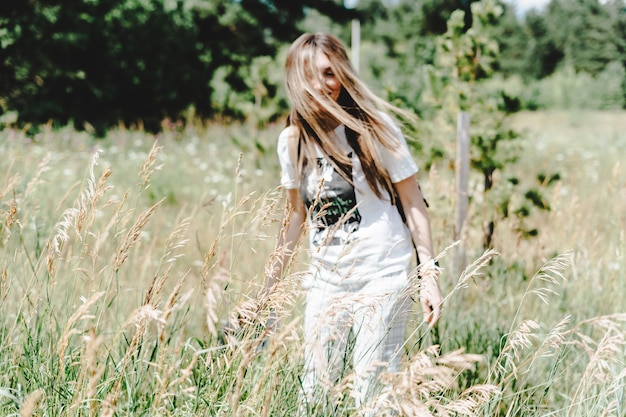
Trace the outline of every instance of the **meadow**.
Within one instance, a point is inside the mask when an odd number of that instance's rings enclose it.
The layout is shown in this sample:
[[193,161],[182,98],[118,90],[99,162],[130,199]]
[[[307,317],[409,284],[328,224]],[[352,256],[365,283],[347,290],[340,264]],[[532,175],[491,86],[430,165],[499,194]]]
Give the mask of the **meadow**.
[[[300,272],[306,267],[304,253],[297,257],[274,297],[260,301],[256,296],[281,223],[284,205],[274,145],[281,125],[259,129],[248,125],[220,123],[187,125],[167,124],[159,135],[119,127],[100,140],[85,132],[45,126],[35,135],[5,127],[0,136],[0,414],[20,416],[296,416],[300,407],[298,391],[302,353]],[[493,250],[482,249],[479,221],[481,202],[473,199],[463,241],[468,267],[458,272],[453,264],[454,173],[450,161],[440,160],[421,173],[420,182],[429,202],[436,250],[441,251],[441,286],[446,295],[443,320],[435,331],[426,330],[417,308],[412,315],[401,373],[386,376],[391,388],[364,406],[379,410],[377,415],[440,416],[626,416],[626,287],[623,282],[626,269],[626,114],[622,112],[543,112],[516,114],[510,122],[522,135],[521,161],[508,169],[523,180],[531,170],[559,171],[560,179],[549,191],[550,210],[530,217],[540,233],[535,238],[520,238],[514,218],[497,224]],[[367,410],[356,410],[349,394],[350,373],[314,408],[299,410],[306,416],[356,416]],[[281,326],[266,326],[269,317],[278,317]]]

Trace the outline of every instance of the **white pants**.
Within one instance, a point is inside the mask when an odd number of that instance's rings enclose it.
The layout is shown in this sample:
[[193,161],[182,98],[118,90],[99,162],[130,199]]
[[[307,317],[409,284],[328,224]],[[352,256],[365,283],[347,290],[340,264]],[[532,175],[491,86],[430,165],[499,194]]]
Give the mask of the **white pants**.
[[305,361],[302,387],[305,399],[311,405],[315,404],[317,395],[325,393],[344,377],[352,375],[353,393],[358,408],[365,403],[380,387],[377,380],[381,371],[397,371],[399,367],[410,305],[407,274],[403,272],[378,278],[362,284],[352,284],[346,287],[324,283],[318,284],[309,289],[307,295],[304,324],[305,340]]

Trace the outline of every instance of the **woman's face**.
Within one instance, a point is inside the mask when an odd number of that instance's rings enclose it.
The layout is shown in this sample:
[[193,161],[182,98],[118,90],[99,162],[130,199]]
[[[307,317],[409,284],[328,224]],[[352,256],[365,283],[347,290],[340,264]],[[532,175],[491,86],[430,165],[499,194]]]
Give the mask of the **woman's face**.
[[[337,101],[342,87],[332,68],[331,63],[327,55],[322,52],[317,52],[315,59],[315,68],[317,71],[317,77],[313,82],[313,87],[320,92],[318,93],[328,95],[333,101]],[[321,79],[321,83],[317,81]]]

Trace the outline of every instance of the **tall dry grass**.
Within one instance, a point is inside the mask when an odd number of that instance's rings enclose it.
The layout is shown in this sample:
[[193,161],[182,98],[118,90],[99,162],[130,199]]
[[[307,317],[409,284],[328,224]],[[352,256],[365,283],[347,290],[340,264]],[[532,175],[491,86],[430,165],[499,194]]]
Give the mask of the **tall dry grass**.
[[358,410],[350,390],[354,376],[349,372],[311,407],[303,409],[299,392],[302,355],[300,273],[306,258],[297,256],[286,277],[268,299],[256,299],[266,261],[270,259],[283,208],[274,148],[279,125],[260,133],[247,126],[173,126],[157,137],[138,131],[114,130],[102,142],[69,129],[46,129],[34,138],[8,128],[0,133],[0,344],[0,413],[4,415],[153,415],[259,416],[323,415],[492,416],[622,416],[625,412],[625,325],[623,276],[626,185],[621,166],[626,150],[622,115],[590,114],[525,114],[514,122],[528,131],[523,163],[560,171],[562,179],[550,197],[552,211],[535,219],[540,225],[540,237],[531,241],[519,240],[506,223],[499,226],[496,250],[483,252],[471,230],[466,238],[470,264],[457,278],[445,248],[452,245],[449,215],[453,194],[447,165],[435,165],[421,184],[429,198],[436,243],[445,272],[440,280],[446,294],[442,324],[430,332],[413,313],[400,372],[382,375],[387,385]]

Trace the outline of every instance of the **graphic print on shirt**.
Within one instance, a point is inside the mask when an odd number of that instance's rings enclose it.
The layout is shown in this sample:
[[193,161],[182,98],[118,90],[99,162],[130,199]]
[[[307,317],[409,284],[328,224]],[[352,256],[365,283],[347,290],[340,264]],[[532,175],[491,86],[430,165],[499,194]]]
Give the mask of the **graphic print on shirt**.
[[[303,179],[301,189],[301,194],[310,214],[313,225],[312,236],[313,245],[320,246],[342,245],[350,242],[353,234],[359,228],[361,217],[357,208],[355,189],[325,158],[316,158],[315,168],[306,163],[303,169]],[[350,165],[345,171],[350,175],[352,181],[352,170]],[[351,152],[348,157],[353,157]]]

